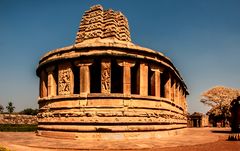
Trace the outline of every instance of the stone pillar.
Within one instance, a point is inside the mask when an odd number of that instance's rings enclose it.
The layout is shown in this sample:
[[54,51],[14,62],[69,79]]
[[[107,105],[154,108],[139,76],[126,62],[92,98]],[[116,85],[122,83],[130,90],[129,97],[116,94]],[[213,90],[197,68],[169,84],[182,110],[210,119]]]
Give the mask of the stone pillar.
[[183,109],[183,92],[181,87],[179,87],[179,104]]
[[183,109],[184,111],[185,109],[184,96],[184,91],[182,87],[181,92],[181,96],[180,94],[181,98],[181,103],[180,101],[181,106]]
[[147,96],[148,94],[148,65],[145,63],[141,62],[140,64],[139,71],[139,94],[143,96]]
[[152,92],[150,93],[157,97],[160,97],[161,89],[161,74],[163,71],[163,69],[157,66],[151,66],[151,70],[154,71],[154,72],[151,78],[151,84],[152,88],[151,90]]
[[47,97],[47,88],[48,90],[47,85],[47,78],[48,78],[46,73],[43,69],[40,74],[40,96],[39,94],[40,98],[45,97]]
[[58,94],[61,95],[69,95],[74,94],[74,77],[72,69],[72,64],[69,62],[64,62],[58,65]]
[[185,111],[187,111],[187,107],[186,96],[186,92],[184,92],[183,99],[183,107]]
[[172,83],[171,87],[172,85],[171,90],[172,88],[171,93],[171,99],[174,103],[176,101],[175,98],[176,92],[175,94],[176,88],[176,83],[175,78],[173,81],[172,79]]
[[176,83],[176,91],[175,96],[176,100],[176,104],[180,105],[180,95],[179,93],[180,89],[179,91],[180,85],[179,83]]
[[56,96],[57,94],[57,86],[56,81],[54,77],[54,71],[55,67],[53,66],[51,66],[46,69],[48,74],[48,85],[47,83],[48,87],[47,89],[48,93],[48,97]]
[[165,98],[172,100],[171,99],[171,76],[169,72],[168,78],[164,86],[164,94]]
[[79,77],[80,79],[80,96],[81,94],[85,95],[90,93],[90,73],[89,66],[92,65],[93,61],[94,60],[80,60],[82,61],[77,61],[76,60],[75,65],[79,67],[80,71],[80,75],[79,73],[80,77]]
[[184,90],[183,91],[183,98],[182,102],[184,110],[185,110],[186,104],[186,98]]
[[184,110],[186,114],[188,109],[187,98],[185,101],[185,106],[184,104],[185,108],[184,106],[185,110]]
[[109,59],[103,59],[101,62],[101,93],[103,93],[110,94],[111,92],[111,60]]
[[131,93],[131,66],[132,68],[135,64],[135,62],[128,60],[117,60],[118,65],[123,67],[123,94],[126,95],[130,95]]

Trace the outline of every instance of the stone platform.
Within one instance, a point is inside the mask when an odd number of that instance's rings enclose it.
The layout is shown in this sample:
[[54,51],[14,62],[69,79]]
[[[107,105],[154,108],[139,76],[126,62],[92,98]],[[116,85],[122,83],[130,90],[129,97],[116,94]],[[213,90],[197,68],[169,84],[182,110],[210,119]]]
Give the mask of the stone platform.
[[113,140],[119,141],[126,140],[146,139],[151,139],[156,138],[156,139],[168,136],[180,135],[184,133],[186,131],[186,127],[185,129],[171,129],[167,130],[165,129],[161,131],[156,131],[128,132],[94,132],[80,133],[72,132],[64,133],[66,132],[49,131],[45,131],[41,132],[37,131],[37,135],[39,136],[52,138],[65,139],[85,140],[93,141],[106,140],[104,141]]
[[31,150],[38,151],[42,150],[46,151],[59,150],[146,150],[156,150],[160,148],[172,147],[185,146],[195,145],[209,143],[218,141],[220,135],[228,135],[228,132],[230,132],[230,129],[222,128],[187,128],[184,133],[178,135],[172,136],[168,136],[156,139],[145,139],[127,140],[103,141],[99,141],[79,140],[61,139],[40,137],[35,135],[35,133],[31,132],[24,132],[26,133],[18,132],[0,132],[0,145],[1,145],[10,149],[20,151],[25,150],[23,151]]

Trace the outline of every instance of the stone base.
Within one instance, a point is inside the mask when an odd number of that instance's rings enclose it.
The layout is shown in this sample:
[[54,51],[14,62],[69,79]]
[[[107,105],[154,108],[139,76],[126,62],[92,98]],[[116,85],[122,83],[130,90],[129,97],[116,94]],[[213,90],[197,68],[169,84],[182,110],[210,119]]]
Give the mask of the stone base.
[[37,133],[38,136],[48,137],[55,138],[69,139],[86,140],[117,140],[134,139],[138,139],[157,138],[162,138],[162,137],[178,135],[184,132],[185,130],[185,128],[181,128],[183,129],[178,129],[162,131],[134,132],[113,132],[115,133],[107,132],[86,132],[82,133],[74,132],[68,132],[54,131],[50,131],[38,130]]

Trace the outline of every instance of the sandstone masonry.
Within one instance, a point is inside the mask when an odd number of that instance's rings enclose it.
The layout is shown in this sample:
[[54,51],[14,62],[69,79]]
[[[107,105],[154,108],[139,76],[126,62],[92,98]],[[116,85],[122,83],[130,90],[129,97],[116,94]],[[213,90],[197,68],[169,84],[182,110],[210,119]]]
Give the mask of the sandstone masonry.
[[6,114],[0,114],[0,124],[28,124],[37,125],[37,118],[36,116],[28,115],[22,115]]
[[130,34],[127,19],[122,13],[111,10],[104,10],[99,4],[90,8],[83,16],[76,38],[75,44],[66,47],[53,50],[44,55],[40,60],[37,70],[37,74],[40,79],[40,84],[38,124],[38,135],[61,138],[88,139],[123,139],[155,137],[161,136],[159,131],[168,131],[187,127],[187,108],[186,95],[188,95],[187,88],[179,72],[172,63],[171,60],[158,51],[136,45],[131,42]]

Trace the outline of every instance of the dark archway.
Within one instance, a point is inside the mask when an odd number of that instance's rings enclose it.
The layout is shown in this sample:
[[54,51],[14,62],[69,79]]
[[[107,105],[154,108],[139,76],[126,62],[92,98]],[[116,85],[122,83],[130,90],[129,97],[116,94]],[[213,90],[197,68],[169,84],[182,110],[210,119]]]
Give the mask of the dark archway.
[[101,93],[101,60],[99,59],[94,59],[94,61],[93,63],[90,67],[90,93]]
[[119,66],[116,61],[117,60],[113,59],[111,61],[111,93],[123,93],[123,67]]
[[140,79],[139,74],[139,69],[140,65],[139,62],[134,63],[136,64],[131,68],[131,94],[139,94],[139,83]]

